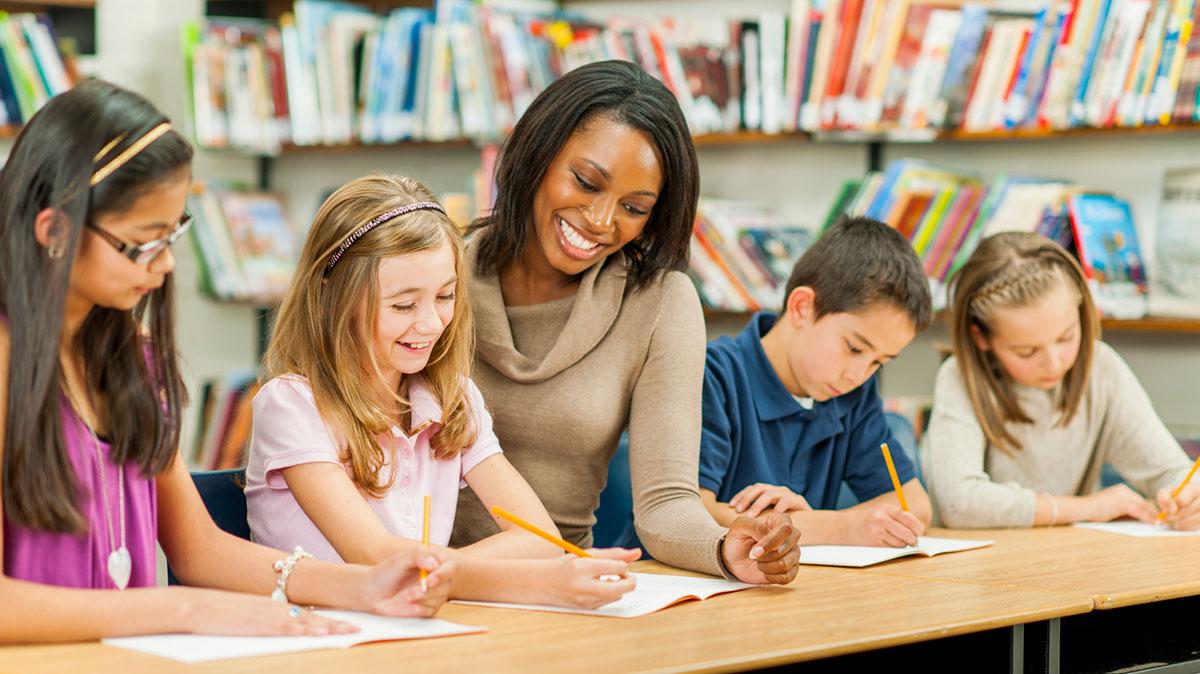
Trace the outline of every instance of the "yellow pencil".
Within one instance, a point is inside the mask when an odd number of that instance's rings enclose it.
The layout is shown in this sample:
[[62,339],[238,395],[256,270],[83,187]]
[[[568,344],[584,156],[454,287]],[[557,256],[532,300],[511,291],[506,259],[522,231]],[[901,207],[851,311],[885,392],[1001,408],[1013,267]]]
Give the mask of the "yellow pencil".
[[[423,549],[428,553],[429,547],[430,513],[431,507],[431,496],[428,494],[424,496],[424,510],[423,519],[422,542]],[[423,592],[427,592],[427,581],[428,573],[423,567],[420,571],[420,584]]]
[[[1170,496],[1173,499],[1177,498],[1182,489],[1188,484],[1200,466],[1200,456],[1198,456],[1188,473],[1180,484],[1175,489]],[[1158,514],[1158,522],[1163,522],[1166,516],[1165,512],[1161,511]]]
[[549,533],[515,515],[508,512],[498,506],[493,506],[491,512],[495,515],[561,548],[567,552],[580,557],[589,558],[593,556],[575,545]]
[[909,510],[898,475],[893,462],[887,443],[882,443],[881,448],[886,464],[889,473],[894,486],[895,491],[901,507],[907,513]]

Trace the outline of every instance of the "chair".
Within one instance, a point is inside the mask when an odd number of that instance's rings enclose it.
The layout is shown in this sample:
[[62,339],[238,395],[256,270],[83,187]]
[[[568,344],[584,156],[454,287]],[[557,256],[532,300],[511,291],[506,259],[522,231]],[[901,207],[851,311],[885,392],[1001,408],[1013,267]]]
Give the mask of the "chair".
[[[226,532],[244,539],[250,540],[250,530],[247,518],[247,507],[244,493],[245,481],[245,469],[231,469],[212,471],[198,471],[190,473],[203,502],[210,515],[219,528]],[[168,567],[168,582],[172,585],[180,584]]]

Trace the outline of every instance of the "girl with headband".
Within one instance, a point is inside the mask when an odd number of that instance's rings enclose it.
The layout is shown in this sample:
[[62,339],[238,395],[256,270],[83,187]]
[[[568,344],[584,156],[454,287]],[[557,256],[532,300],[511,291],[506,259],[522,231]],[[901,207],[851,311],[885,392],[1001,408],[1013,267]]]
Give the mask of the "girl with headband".
[[[293,281],[282,303],[266,358],[266,383],[256,396],[246,489],[252,534],[256,541],[282,548],[298,543],[322,560],[371,563],[420,548],[424,539],[440,548],[449,542],[460,490],[467,485],[488,509],[498,505],[553,534],[559,533],[542,503],[501,452],[484,399],[470,377],[474,343],[463,248],[457,229],[425,186],[404,176],[372,175],[349,182],[329,196],[315,217]],[[591,550],[589,558],[564,555],[558,548],[502,521],[500,532],[452,554],[459,566],[450,594],[453,598],[590,607],[613,602],[635,586],[626,564],[640,556],[638,550]]]
[[[0,643],[74,641],[132,634],[171,633],[319,635],[355,631],[353,626],[313,614],[293,604],[316,604],[398,615],[430,615],[444,602],[457,564],[438,551],[405,550],[375,567],[327,564],[296,548],[290,555],[236,538],[219,530],[207,513],[176,447],[185,397],[174,342],[171,247],[191,224],[183,205],[191,183],[191,148],[156,108],[140,96],[107,83],[90,80],[53,99],[21,130],[0,179],[0,490],[3,527],[0,537]],[[160,543],[177,577],[190,587],[156,588],[155,542]],[[428,573],[425,592],[418,577]]]

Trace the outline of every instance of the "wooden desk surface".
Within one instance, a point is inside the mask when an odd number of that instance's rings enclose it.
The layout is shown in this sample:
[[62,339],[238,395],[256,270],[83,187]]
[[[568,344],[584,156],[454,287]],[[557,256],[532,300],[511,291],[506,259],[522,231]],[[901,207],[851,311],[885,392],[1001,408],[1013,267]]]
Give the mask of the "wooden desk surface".
[[1015,530],[931,530],[930,535],[957,538],[994,539],[996,544],[988,548],[927,558],[908,557],[866,569],[871,573],[913,578],[965,581],[1091,596],[1096,609],[1109,609],[1200,594],[1200,537],[1137,538],[1071,527]]
[[[358,646],[347,650],[331,650],[188,665],[94,643],[58,646],[0,648],[0,672],[185,672],[192,674],[283,672],[290,674],[333,671],[392,672],[407,665],[429,672],[482,670],[492,672],[721,672],[821,658],[1088,612],[1093,606],[1086,596],[983,584],[899,576],[840,569],[803,567],[795,583],[784,588],[758,588],[677,606],[641,618],[617,619],[447,605],[438,617],[490,628],[487,634]],[[679,572],[653,563],[639,563],[640,571]]]

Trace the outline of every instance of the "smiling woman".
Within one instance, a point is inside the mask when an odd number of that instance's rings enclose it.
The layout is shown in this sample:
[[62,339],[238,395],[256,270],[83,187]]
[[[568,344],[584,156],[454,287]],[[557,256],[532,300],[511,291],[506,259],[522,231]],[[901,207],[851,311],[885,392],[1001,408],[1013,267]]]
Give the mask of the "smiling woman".
[[[562,534],[577,545],[590,546],[594,514],[620,434],[629,426],[635,524],[642,543],[659,560],[677,566],[759,582],[785,582],[795,575],[796,534],[785,518],[735,521],[728,532],[711,520],[697,491],[701,385],[704,363],[704,324],[696,291],[681,270],[685,266],[699,188],[697,159],[683,115],[669,90],[629,62],[608,61],[577,68],[546,89],[518,122],[502,151],[497,174],[497,203],[491,215],[476,223],[468,252],[476,326],[476,380],[494,414],[496,432],[509,459],[540,496]],[[462,493],[454,542],[468,544],[495,533],[496,525],[474,496]]]

